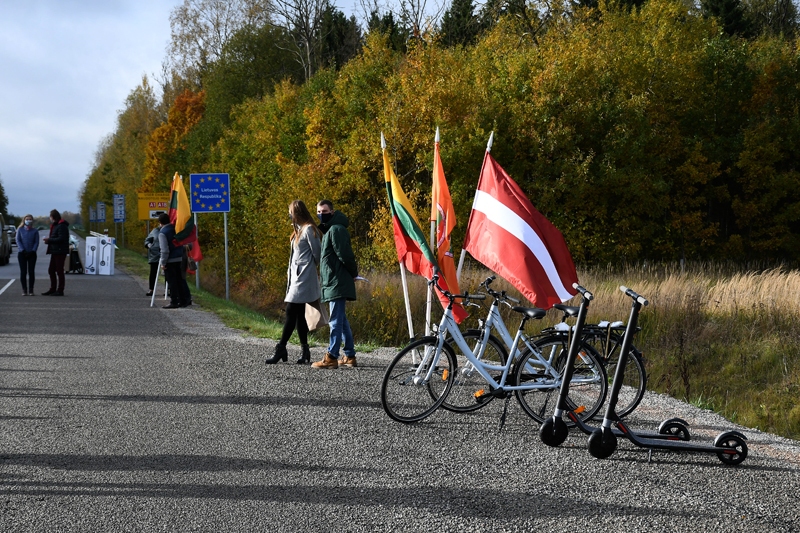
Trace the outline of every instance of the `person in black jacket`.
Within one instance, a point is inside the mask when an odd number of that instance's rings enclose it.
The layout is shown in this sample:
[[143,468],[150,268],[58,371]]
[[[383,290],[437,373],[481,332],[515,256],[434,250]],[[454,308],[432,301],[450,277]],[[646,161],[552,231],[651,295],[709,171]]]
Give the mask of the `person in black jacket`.
[[51,224],[49,236],[42,239],[47,246],[46,254],[51,256],[48,272],[50,277],[50,288],[43,295],[64,296],[65,279],[64,268],[66,257],[69,252],[69,226],[68,222],[62,219],[58,210],[54,209],[50,213],[50,218]]
[[184,248],[174,243],[175,232],[174,224],[170,222],[169,214],[163,213],[159,217],[161,228],[159,235],[159,243],[161,254],[161,267],[164,272],[169,289],[170,304],[162,308],[173,309],[191,305],[191,295],[188,288],[188,284],[181,278],[181,267]]

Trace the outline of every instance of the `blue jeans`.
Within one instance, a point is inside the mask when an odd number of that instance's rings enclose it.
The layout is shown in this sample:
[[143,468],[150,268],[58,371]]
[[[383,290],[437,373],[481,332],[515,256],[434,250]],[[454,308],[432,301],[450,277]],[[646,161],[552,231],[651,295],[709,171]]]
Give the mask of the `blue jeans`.
[[350,326],[345,313],[346,299],[341,298],[329,301],[330,319],[329,323],[330,331],[330,340],[328,350],[332,357],[338,358],[341,344],[344,342],[343,353],[349,357],[355,356],[354,340]]

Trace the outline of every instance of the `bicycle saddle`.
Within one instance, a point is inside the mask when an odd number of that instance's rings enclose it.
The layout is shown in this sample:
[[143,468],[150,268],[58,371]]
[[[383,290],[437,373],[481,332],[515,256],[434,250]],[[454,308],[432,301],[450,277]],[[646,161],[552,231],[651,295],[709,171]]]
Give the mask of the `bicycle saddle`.
[[513,311],[521,313],[525,315],[526,317],[534,319],[540,319],[546,316],[546,312],[544,309],[536,308],[529,308],[516,306],[511,308]]
[[553,308],[560,310],[570,317],[576,317],[579,311],[579,307],[575,306],[569,306],[562,304],[554,304]]

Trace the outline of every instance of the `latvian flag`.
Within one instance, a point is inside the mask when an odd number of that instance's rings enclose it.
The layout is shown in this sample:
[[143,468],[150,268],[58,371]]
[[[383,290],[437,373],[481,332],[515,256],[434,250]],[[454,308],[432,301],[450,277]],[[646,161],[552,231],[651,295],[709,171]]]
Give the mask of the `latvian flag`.
[[485,157],[466,233],[464,249],[490,269],[506,279],[537,307],[548,309],[554,305],[570,299],[577,293],[571,286],[578,281],[576,270],[562,234],[542,215],[534,207],[521,189],[496,162],[487,150]]

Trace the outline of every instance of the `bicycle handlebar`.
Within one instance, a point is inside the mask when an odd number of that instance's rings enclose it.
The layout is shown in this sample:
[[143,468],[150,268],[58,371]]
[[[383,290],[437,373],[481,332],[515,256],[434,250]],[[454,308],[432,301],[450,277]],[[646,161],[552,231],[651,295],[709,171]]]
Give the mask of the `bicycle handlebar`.
[[496,291],[490,288],[491,283],[496,279],[496,274],[489,277],[481,284],[491,296],[505,304],[510,306],[509,301],[518,305],[521,301],[517,299],[506,294],[506,291]]
[[624,286],[620,286],[620,290],[628,296],[634,300],[645,306],[647,306],[649,303],[647,299],[633,291],[633,290],[628,288]]
[[485,300],[486,295],[481,293],[477,293],[469,294],[471,293],[455,294],[451,293],[447,290],[443,289],[438,283],[439,275],[435,273],[432,278],[428,283],[433,286],[452,301],[457,299],[470,300]]
[[590,301],[594,299],[592,293],[577,283],[573,283],[572,287],[582,294],[581,295],[585,298],[585,299]]

